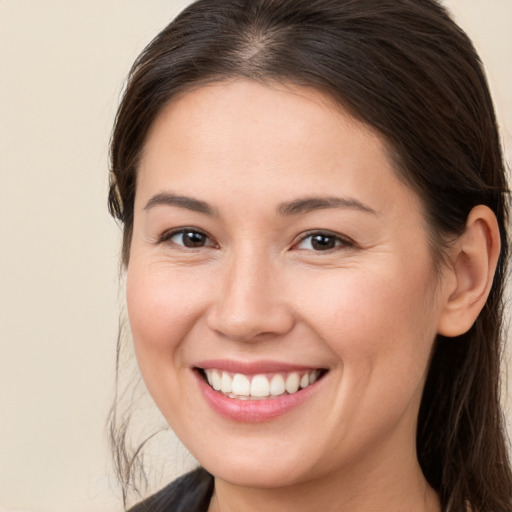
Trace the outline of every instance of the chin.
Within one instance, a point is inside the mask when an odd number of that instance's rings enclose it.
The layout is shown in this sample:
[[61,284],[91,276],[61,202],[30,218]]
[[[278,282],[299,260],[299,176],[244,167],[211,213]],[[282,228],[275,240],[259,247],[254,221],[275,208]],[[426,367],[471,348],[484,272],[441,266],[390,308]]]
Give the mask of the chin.
[[208,456],[198,458],[201,465],[215,477],[237,486],[264,489],[282,488],[306,481],[314,477],[312,468],[305,467],[303,453],[277,457],[277,450],[268,450],[262,449],[235,455],[234,450],[229,454],[217,452]]
[[266,464],[260,464],[250,467],[246,464],[240,465],[235,463],[230,464],[223,461],[222,467],[217,467],[216,463],[210,467],[205,465],[205,468],[216,477],[229,483],[236,486],[242,487],[264,489],[271,489],[287,487],[302,482],[308,479],[303,475],[286,467],[277,467]]

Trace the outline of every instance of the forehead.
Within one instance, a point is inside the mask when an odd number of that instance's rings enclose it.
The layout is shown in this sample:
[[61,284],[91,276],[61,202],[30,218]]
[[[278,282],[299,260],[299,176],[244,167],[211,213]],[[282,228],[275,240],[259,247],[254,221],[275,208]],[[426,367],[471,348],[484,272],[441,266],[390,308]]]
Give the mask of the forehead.
[[[235,80],[214,82],[188,90],[174,97],[159,114],[153,124],[146,139],[145,151],[158,140],[160,135],[179,125],[187,127],[180,134],[183,143],[187,136],[209,135],[228,136],[234,140],[245,137],[247,141],[261,141],[262,132],[256,133],[262,125],[269,139],[275,141],[276,132],[280,132],[280,139],[298,140],[300,136],[312,136],[320,131],[325,132],[333,126],[339,127],[340,118],[353,134],[371,134],[379,144],[384,144],[384,140],[369,126],[357,120],[343,106],[327,93],[312,87],[304,87],[285,82],[261,83],[246,79],[233,79]],[[284,132],[280,128],[287,128]]]
[[[334,187],[339,192],[362,193],[372,196],[377,209],[390,198],[381,191],[405,186],[397,178],[385,141],[375,130],[357,120],[329,96],[315,89],[285,84],[265,85],[246,80],[210,84],[187,92],[170,102],[157,118],[149,134],[144,148],[139,171],[138,189],[157,191],[169,187],[178,192],[192,185],[197,193],[210,196],[216,192],[240,193],[247,196],[260,194],[281,199],[292,199],[310,189],[317,194],[331,194]],[[224,189],[214,190],[211,183],[226,185]]]

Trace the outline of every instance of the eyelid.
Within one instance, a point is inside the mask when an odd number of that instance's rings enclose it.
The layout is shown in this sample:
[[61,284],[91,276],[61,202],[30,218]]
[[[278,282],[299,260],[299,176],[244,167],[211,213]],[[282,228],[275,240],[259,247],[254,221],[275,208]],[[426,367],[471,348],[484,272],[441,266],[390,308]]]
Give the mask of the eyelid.
[[[205,230],[194,227],[186,227],[175,228],[165,231],[157,238],[156,244],[161,244],[165,243],[170,242],[173,237],[180,234],[189,233],[196,233],[200,234],[204,236],[208,239],[209,243],[207,243],[202,247],[198,247],[194,249],[199,249],[205,247],[218,247],[218,244],[214,240],[212,236],[208,234]],[[179,244],[173,243],[173,245],[183,248],[187,250],[193,250],[193,247],[187,247],[183,245]]]
[[[323,252],[327,253],[344,248],[353,248],[357,245],[353,240],[348,237],[332,231],[323,229],[314,229],[301,234],[293,244],[291,249],[306,250],[319,253]],[[169,242],[175,236],[189,232],[201,234],[207,238],[207,242],[204,246],[195,248],[198,249],[204,247],[218,247],[218,245],[215,241],[212,236],[208,234],[205,230],[194,227],[186,227],[175,228],[165,231],[157,238],[156,245]],[[312,249],[298,249],[297,246],[309,238],[310,238],[316,235],[321,235],[335,239],[337,243],[335,247],[321,251]],[[181,244],[174,243],[173,245],[189,250],[195,249],[192,247],[187,247]]]
[[339,244],[332,248],[321,251],[319,250],[316,251],[312,249],[296,249],[299,250],[310,250],[317,253],[329,253],[333,251],[345,248],[354,248],[358,246],[355,241],[348,237],[332,231],[323,229],[314,229],[301,234],[296,242],[293,244],[292,249],[295,249],[300,244],[309,238],[318,235],[323,235],[329,237],[335,238],[337,242],[341,242]]

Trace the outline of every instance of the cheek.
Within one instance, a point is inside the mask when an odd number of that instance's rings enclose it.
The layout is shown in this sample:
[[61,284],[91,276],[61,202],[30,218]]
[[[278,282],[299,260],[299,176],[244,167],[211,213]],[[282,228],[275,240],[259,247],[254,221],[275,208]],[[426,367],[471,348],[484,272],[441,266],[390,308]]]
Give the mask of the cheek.
[[430,289],[430,275],[420,267],[408,272],[369,273],[367,269],[363,272],[342,272],[336,277],[311,280],[308,284],[309,294],[302,294],[300,307],[310,327],[329,348],[334,356],[339,385],[333,400],[333,420],[333,439],[341,424],[344,431],[351,432],[353,445],[357,447],[360,439],[373,439],[378,433],[394,427],[399,419],[406,417],[412,423],[416,419],[435,333],[433,315],[435,303],[426,304],[427,289]]
[[126,287],[127,307],[137,363],[146,386],[158,407],[169,423],[175,418],[188,416],[189,411],[182,409],[183,396],[187,393],[186,384],[187,378],[183,379],[189,372],[184,341],[196,331],[204,298],[204,286],[199,286],[201,279],[190,279],[186,272],[175,272],[167,266],[136,258],[132,258],[128,269]]
[[174,272],[148,262],[141,264],[137,261],[131,260],[127,275],[127,286],[126,290],[128,314],[136,351],[138,359],[151,356],[162,357],[176,356],[181,342],[195,323],[201,309],[201,304],[205,300],[200,278],[190,279],[186,272]]
[[428,360],[432,343],[435,336],[435,300],[428,300],[433,278],[428,265],[417,265],[404,268],[390,262],[377,270],[356,268],[336,270],[329,276],[317,276],[305,285],[309,293],[296,289],[293,293],[300,298],[299,308],[307,318],[311,328],[316,331],[343,364],[357,366],[363,371],[373,371],[378,364],[416,368],[416,372],[422,372]]

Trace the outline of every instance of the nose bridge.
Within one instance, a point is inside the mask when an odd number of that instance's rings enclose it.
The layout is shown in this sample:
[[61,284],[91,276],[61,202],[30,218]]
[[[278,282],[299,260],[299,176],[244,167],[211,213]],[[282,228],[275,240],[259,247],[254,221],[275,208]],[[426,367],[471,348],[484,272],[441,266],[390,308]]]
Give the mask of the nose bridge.
[[210,327],[216,331],[230,338],[241,341],[256,341],[261,334],[283,334],[289,330],[293,324],[293,317],[286,301],[284,290],[279,284],[277,263],[265,248],[245,244],[232,252],[227,261],[221,277],[221,285],[217,299],[209,316]]

